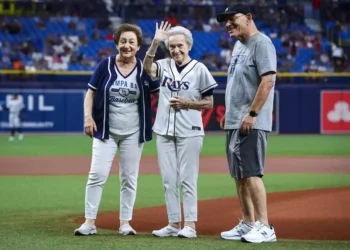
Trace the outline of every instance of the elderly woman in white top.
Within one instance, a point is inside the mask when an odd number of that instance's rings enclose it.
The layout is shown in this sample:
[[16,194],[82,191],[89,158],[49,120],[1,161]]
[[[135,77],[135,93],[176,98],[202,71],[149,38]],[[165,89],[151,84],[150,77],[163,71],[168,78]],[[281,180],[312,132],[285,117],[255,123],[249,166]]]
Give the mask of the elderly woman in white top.
[[152,121],[150,99],[150,93],[158,91],[159,87],[159,81],[152,81],[150,77],[143,69],[142,61],[135,56],[142,44],[142,31],[138,26],[130,24],[122,24],[114,34],[114,40],[119,53],[102,60],[91,77],[84,103],[85,126],[85,133],[93,138],[91,167],[90,168],[85,197],[85,222],[75,230],[75,235],[90,235],[98,233],[95,224],[104,185],[107,179],[118,149],[120,153],[119,163],[120,169],[120,224],[119,233],[123,235],[135,235],[136,232],[129,223],[132,219],[134,205],[136,197],[137,183],[140,161],[144,143],[152,139]]
[[[153,231],[153,235],[161,237],[176,236],[187,238],[196,237],[195,223],[197,219],[197,184],[199,168],[199,155],[201,151],[204,133],[201,113],[201,109],[210,109],[213,105],[213,89],[218,85],[204,64],[193,59],[189,55],[193,42],[192,33],[187,29],[180,26],[171,28],[170,24],[162,22],[159,28],[157,23],[154,38],[144,60],[144,70],[154,79],[160,79],[160,88],[157,114],[153,130],[157,137],[158,160],[163,183],[169,224],[162,229]],[[170,52],[170,58],[163,59],[153,62],[158,45],[164,41]],[[181,230],[181,214],[179,184],[182,185],[184,212],[184,226]]]

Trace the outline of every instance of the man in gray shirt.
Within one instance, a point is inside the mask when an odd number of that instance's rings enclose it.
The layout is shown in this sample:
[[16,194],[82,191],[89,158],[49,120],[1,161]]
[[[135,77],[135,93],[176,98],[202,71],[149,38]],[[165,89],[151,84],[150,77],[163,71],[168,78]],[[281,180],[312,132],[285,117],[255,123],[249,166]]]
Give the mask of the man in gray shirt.
[[221,128],[227,130],[226,152],[231,176],[235,179],[237,191],[242,210],[242,219],[238,225],[231,230],[221,233],[221,237],[225,239],[256,243],[277,241],[274,228],[268,223],[266,193],[263,181],[265,159],[268,133],[272,131],[272,116],[274,89],[277,68],[276,50],[270,38],[258,31],[252,18],[252,13],[248,5],[237,3],[230,6],[222,13],[217,16],[217,21],[224,24],[231,38],[237,39],[232,54],[231,62],[229,66],[225,101],[226,105],[226,112],[220,123]]

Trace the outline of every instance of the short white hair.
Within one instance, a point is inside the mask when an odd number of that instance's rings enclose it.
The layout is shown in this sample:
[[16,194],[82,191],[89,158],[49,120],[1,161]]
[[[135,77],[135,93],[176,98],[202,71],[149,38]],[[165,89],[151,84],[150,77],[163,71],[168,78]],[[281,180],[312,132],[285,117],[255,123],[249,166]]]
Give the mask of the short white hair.
[[169,47],[169,38],[170,36],[179,35],[184,35],[186,41],[189,47],[192,48],[193,42],[193,38],[192,34],[190,30],[182,26],[174,26],[176,27],[172,27],[168,32],[168,37],[165,41],[165,44],[168,49]]

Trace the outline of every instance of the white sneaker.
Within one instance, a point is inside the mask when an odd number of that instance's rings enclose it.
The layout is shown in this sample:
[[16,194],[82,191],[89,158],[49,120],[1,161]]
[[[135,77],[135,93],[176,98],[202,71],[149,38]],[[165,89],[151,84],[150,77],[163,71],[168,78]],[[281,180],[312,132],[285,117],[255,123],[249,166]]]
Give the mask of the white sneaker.
[[276,242],[277,240],[274,228],[271,226],[273,225],[267,226],[259,221],[257,221],[251,231],[245,235],[242,236],[241,240],[242,242],[253,243],[273,242]]
[[87,224],[83,223],[85,224],[82,224],[79,228],[74,231],[74,234],[77,236],[82,236],[93,235],[97,233],[96,226],[91,226]]
[[249,232],[253,229],[253,227],[247,224],[242,220],[240,220],[238,225],[236,226],[232,229],[221,233],[221,237],[222,239],[231,240],[241,240],[241,237]]
[[176,236],[174,237],[178,236],[178,234],[180,230],[172,226],[169,225],[159,230],[155,230],[151,233],[155,236],[162,237]]
[[14,141],[15,138],[12,136],[10,136],[9,139],[10,142]]
[[124,235],[136,235],[136,231],[128,224],[126,224],[122,226],[119,229],[119,234]]
[[18,137],[19,140],[23,140],[24,136],[23,134],[19,134]]
[[197,237],[196,232],[194,229],[188,226],[186,226],[178,233],[178,237],[181,238],[195,238]]

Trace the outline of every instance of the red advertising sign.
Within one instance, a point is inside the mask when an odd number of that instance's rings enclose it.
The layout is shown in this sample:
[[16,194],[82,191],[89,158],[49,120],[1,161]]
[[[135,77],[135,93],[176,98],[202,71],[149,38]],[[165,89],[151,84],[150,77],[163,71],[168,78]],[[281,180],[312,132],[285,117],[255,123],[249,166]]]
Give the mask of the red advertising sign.
[[321,96],[321,133],[350,133],[350,91],[336,90],[338,91],[322,91]]

